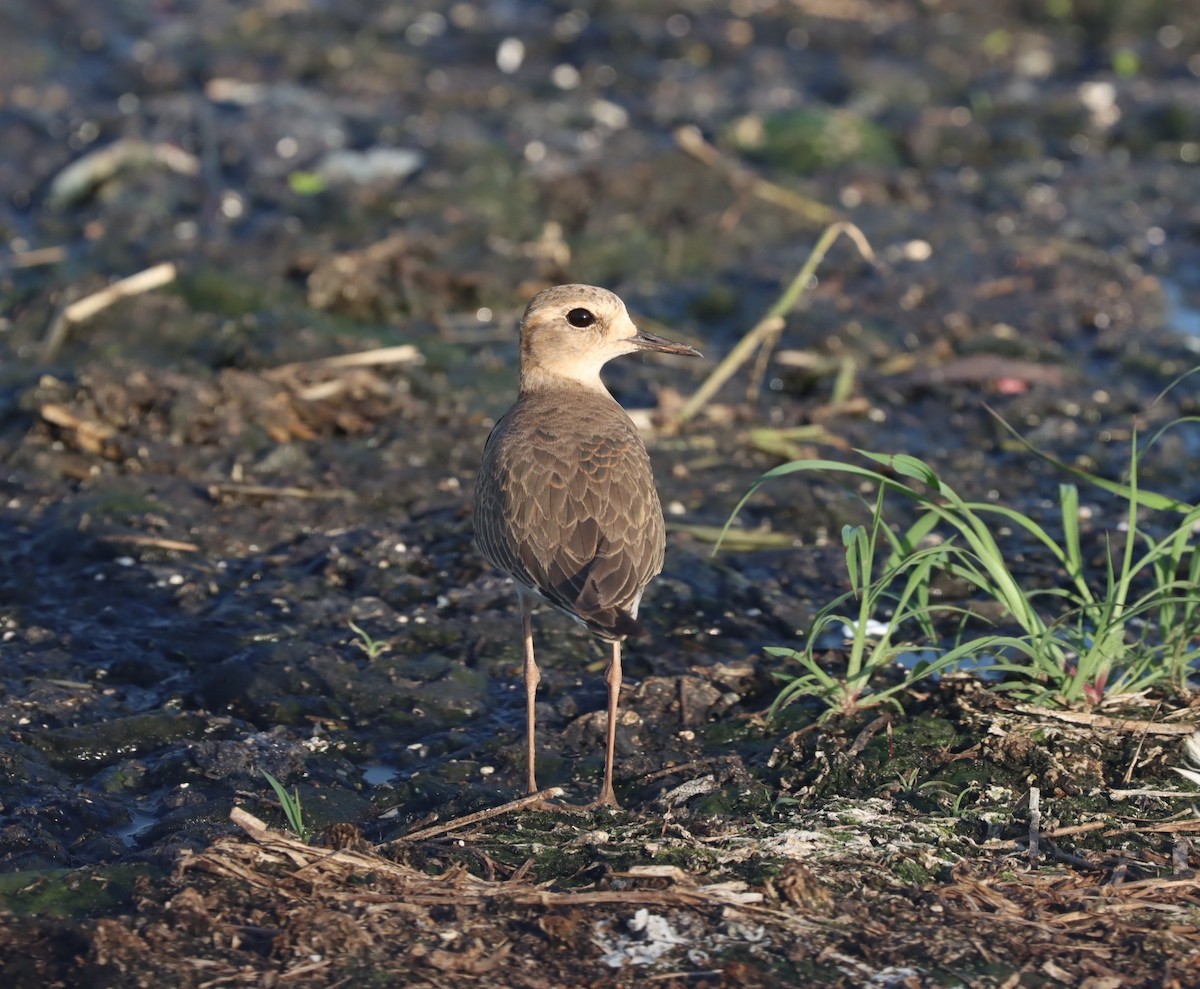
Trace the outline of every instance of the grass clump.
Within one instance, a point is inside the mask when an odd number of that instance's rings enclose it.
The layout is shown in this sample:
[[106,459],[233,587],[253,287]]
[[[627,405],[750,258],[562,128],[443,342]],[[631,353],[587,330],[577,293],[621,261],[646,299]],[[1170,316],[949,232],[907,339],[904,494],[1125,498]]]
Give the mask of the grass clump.
[[[800,664],[800,673],[778,674],[787,681],[772,707],[774,713],[805,695],[820,699],[830,715],[896,701],[896,695],[935,671],[984,665],[1004,679],[994,687],[1033,702],[1062,705],[1093,704],[1167,683],[1182,687],[1200,653],[1200,556],[1193,539],[1200,526],[1200,508],[1140,488],[1138,477],[1140,454],[1136,432],[1131,442],[1128,482],[1114,482],[1053,461],[1076,477],[1123,500],[1123,544],[1107,536],[1102,566],[1088,566],[1081,537],[1079,489],[1073,482],[1059,484],[1056,533],[1012,506],[964,498],[926,462],[913,456],[857,451],[867,464],[803,458],[780,466],[760,477],[735,508],[729,523],[759,486],[799,471],[847,475],[871,483],[877,492],[867,525],[845,526],[842,533],[850,590],[819,611],[803,649],[769,647],[768,654]],[[1003,607],[1003,634],[978,634],[965,609],[938,602],[932,582],[939,573],[964,582],[974,593]],[[1031,590],[1009,561],[1017,537],[1035,542],[1054,562],[1058,578],[1054,586]],[[845,671],[831,672],[818,660],[817,647],[840,624],[849,643]],[[885,516],[889,495],[915,503],[921,513],[909,528],[895,532]],[[879,676],[903,659],[901,678]]]
[[[820,610],[812,623],[803,651],[785,647],[767,647],[768,655],[799,662],[803,672],[789,680],[772,707],[772,714],[803,696],[813,696],[824,702],[832,713],[847,713],[887,702],[896,703],[896,696],[924,677],[947,668],[993,644],[991,640],[962,642],[943,652],[907,666],[900,680],[882,686],[877,675],[918,649],[917,641],[938,642],[937,619],[943,613],[956,610],[933,602],[930,589],[934,573],[949,566],[958,549],[948,545],[919,546],[936,516],[927,515],[901,535],[892,531],[883,517],[887,484],[880,484],[869,526],[843,526],[842,538],[850,589]],[[816,652],[826,632],[840,629],[849,642],[846,671],[839,675],[826,670]],[[862,470],[831,461],[800,460],[767,473],[760,482],[793,470],[851,468],[854,474]],[[891,550],[880,566],[876,564],[883,542]],[[900,634],[910,628],[917,638]],[[883,480],[883,475],[868,471],[868,475]]]

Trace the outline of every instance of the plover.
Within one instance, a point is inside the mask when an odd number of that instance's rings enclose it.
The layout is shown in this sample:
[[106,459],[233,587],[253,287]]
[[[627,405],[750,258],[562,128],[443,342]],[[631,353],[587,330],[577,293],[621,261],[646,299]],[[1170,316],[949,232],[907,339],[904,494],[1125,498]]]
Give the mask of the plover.
[[632,421],[601,381],[600,370],[612,358],[642,350],[700,357],[695,349],[637,329],[618,295],[592,285],[562,285],[539,292],[529,303],[520,326],[519,399],[497,423],[487,441],[474,493],[474,528],[480,548],[493,565],[513,577],[519,586],[523,628],[527,723],[527,790],[535,793],[535,694],[540,678],[534,652],[531,609],[535,594],[612,644],[606,678],[608,693],[605,769],[600,794],[591,806],[617,806],[613,777],[622,641],[645,631],[637,616],[645,586],[662,570],[665,548],[664,519],[646,448]]

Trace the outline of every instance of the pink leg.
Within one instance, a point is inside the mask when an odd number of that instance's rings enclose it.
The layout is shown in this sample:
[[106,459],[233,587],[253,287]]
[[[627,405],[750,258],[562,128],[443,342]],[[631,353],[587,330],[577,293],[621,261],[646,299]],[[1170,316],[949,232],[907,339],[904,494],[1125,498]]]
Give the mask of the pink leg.
[[613,775],[619,695],[622,681],[621,658],[621,643],[616,641],[612,643],[612,656],[606,675],[606,682],[608,686],[608,700],[605,767],[602,787],[599,795],[593,806],[602,806],[619,807],[613,785]]
[[535,776],[535,696],[540,677],[534,653],[531,604],[527,595],[520,593],[523,629],[524,663],[524,679],[526,691],[527,749],[527,793],[532,794],[538,791]]

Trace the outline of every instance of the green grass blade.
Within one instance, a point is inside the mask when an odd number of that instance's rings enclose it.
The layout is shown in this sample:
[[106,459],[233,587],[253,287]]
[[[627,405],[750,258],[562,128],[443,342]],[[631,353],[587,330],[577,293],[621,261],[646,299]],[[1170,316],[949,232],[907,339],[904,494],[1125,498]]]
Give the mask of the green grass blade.
[[261,770],[262,774],[274,791],[283,811],[285,819],[289,826],[301,841],[307,842],[309,838],[309,833],[303,819],[303,811],[298,789],[294,789],[290,795],[279,780],[266,770]]
[[1166,511],[1187,512],[1192,506],[1171,497],[1143,489],[1136,490],[1127,485],[1094,475],[1054,457],[1040,450],[1024,437],[993,409],[986,405],[985,409],[999,422],[1001,426],[1027,450],[1039,458],[1070,475],[1091,485],[1118,496],[1124,501],[1133,501],[1137,506]]

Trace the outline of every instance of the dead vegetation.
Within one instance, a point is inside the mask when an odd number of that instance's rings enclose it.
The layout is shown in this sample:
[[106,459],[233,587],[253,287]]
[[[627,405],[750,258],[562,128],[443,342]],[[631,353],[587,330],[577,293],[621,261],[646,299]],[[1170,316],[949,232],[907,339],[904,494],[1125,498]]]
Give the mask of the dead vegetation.
[[[1056,984],[1091,987],[1186,987],[1200,979],[1200,880],[1190,868],[1171,872],[1170,856],[1126,853],[1117,843],[1105,854],[1065,854],[1047,838],[1049,863],[1030,869],[1026,853],[1009,842],[978,849],[932,882],[906,887],[882,868],[900,849],[915,850],[913,822],[895,821],[891,853],[876,842],[837,842],[835,829],[758,827],[682,839],[709,868],[703,876],[676,865],[644,865],[608,872],[590,881],[538,880],[536,858],[508,867],[486,855],[495,835],[470,827],[438,842],[396,842],[386,857],[354,836],[342,834],[336,847],[306,845],[235,809],[240,834],[183,856],[171,876],[139,882],[129,914],[83,922],[72,936],[81,939],[77,955],[29,953],[26,946],[65,936],[32,919],[5,918],[5,973],[32,966],[47,985],[135,986],[169,970],[174,986],[474,985],[479,978],[514,987],[638,984],[732,986],[795,984],[841,987],[884,977],[899,985],[924,985],[931,972],[972,985]],[[617,822],[603,841],[643,843],[651,821]],[[757,883],[730,877],[749,859],[774,862],[770,876]],[[494,878],[484,879],[463,863],[487,858]],[[579,840],[577,829],[552,827],[553,841]],[[875,876],[862,869],[864,858],[880,864]],[[1179,833],[1197,830],[1194,821],[1177,822]]]

